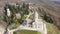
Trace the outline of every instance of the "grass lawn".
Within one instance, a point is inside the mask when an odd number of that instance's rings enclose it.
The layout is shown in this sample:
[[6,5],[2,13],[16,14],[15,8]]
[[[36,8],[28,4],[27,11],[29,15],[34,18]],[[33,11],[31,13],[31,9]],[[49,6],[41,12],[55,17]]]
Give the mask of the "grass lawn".
[[48,34],[60,34],[58,29],[55,25],[48,23],[45,22],[47,26],[47,28]]
[[20,31],[15,31],[14,34],[40,34],[40,32],[29,30],[18,30]]
[[14,23],[10,25],[9,26],[10,31],[11,30],[16,28],[21,25],[19,24],[21,23]]

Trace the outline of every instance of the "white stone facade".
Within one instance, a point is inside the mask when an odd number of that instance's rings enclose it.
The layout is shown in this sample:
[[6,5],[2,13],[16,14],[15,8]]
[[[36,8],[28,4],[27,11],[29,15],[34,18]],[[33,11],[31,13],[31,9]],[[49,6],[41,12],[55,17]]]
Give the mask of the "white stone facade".
[[11,16],[9,15],[11,14],[9,8],[7,8],[7,16]]

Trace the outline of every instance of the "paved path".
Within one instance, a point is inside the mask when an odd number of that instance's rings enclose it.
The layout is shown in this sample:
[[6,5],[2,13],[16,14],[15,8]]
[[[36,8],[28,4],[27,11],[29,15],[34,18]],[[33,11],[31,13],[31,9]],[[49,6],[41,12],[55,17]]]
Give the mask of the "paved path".
[[[34,30],[34,31],[38,31],[41,32],[42,34],[46,34],[47,33],[47,30],[46,30],[46,24],[44,24],[44,26],[43,26],[44,28],[43,29],[41,28],[40,29],[37,29],[37,28],[24,27],[26,26],[20,25],[18,28],[11,30],[9,32],[13,33],[14,31],[17,31],[17,30],[24,30],[25,29],[25,30]],[[42,27],[42,26],[41,26]],[[44,30],[43,30],[44,29]]]

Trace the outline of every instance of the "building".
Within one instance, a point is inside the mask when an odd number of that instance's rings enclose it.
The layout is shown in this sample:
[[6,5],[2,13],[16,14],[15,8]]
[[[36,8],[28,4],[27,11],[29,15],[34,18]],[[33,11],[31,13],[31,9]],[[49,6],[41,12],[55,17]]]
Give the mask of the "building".
[[11,12],[10,12],[9,8],[5,9],[7,10],[7,16],[11,16]]
[[17,13],[15,14],[17,19],[21,18],[21,17],[20,13]]

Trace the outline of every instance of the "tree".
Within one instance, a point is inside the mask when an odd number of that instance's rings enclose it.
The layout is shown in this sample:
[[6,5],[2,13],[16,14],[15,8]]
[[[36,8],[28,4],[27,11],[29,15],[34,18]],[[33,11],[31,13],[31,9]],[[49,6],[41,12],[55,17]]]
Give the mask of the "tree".
[[44,20],[50,23],[53,23],[53,21],[50,16],[44,15],[43,18]]

